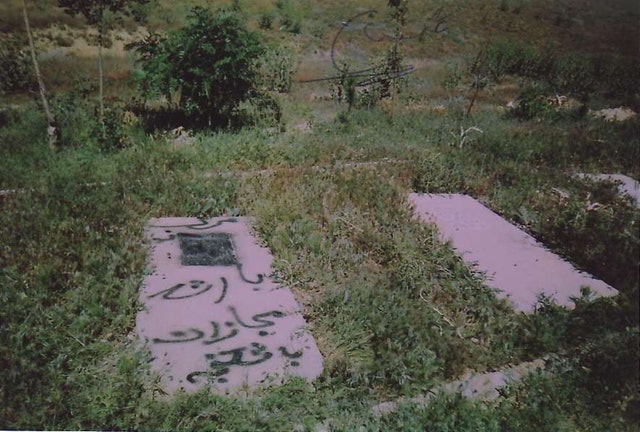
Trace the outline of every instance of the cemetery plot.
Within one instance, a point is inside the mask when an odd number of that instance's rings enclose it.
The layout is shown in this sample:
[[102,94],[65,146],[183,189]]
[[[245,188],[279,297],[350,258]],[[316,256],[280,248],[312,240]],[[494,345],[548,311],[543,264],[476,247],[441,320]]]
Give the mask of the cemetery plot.
[[159,373],[165,390],[170,394],[179,390],[194,391],[210,383],[216,393],[229,393],[246,386],[252,387],[261,384],[278,384],[288,375],[300,376],[312,380],[322,372],[322,359],[313,338],[305,328],[305,322],[291,292],[270,280],[272,258],[268,250],[256,244],[243,218],[215,218],[205,222],[192,218],[163,218],[149,221],[147,234],[152,243],[151,260],[152,273],[146,277],[139,296],[145,308],[136,316],[138,336],[147,343],[151,352],[153,369]]
[[495,288],[499,291],[499,295],[509,299],[516,310],[529,312],[533,310],[540,294],[553,298],[557,303],[565,306],[572,307],[571,297],[580,297],[582,286],[588,286],[594,294],[601,296],[611,296],[617,294],[616,290],[604,282],[584,273],[578,271],[569,263],[547,250],[532,237],[515,226],[509,223],[474,199],[469,196],[457,194],[433,195],[411,193],[410,199],[418,216],[425,221],[435,224],[440,232],[443,241],[449,240],[467,264],[486,274],[488,286]]

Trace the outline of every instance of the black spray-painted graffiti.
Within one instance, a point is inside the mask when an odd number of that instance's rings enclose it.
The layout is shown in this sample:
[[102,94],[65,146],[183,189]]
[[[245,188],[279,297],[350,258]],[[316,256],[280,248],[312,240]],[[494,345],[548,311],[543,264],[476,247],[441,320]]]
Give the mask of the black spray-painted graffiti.
[[[206,354],[206,359],[210,361],[208,371],[196,371],[188,374],[187,379],[190,383],[197,383],[199,378],[206,377],[209,379],[218,378],[216,382],[225,383],[229,380],[221,376],[228,374],[233,366],[253,366],[264,362],[273,357],[273,353],[268,351],[265,345],[253,341],[248,347],[240,347],[233,349],[220,352],[216,354]],[[299,358],[303,354],[302,350],[290,354],[285,347],[279,347],[278,349],[283,356],[287,358]],[[291,366],[298,366],[300,362],[294,361],[289,362]],[[246,356],[248,350],[248,355]]]
[[[238,334],[239,330],[236,324],[247,329],[256,329],[274,326],[276,322],[265,319],[267,317],[282,318],[286,315],[283,312],[275,310],[267,312],[256,314],[251,317],[252,323],[246,323],[239,315],[235,307],[229,305],[228,309],[233,315],[236,321],[225,321],[224,326],[230,329],[229,334],[222,336],[221,325],[215,321],[210,321],[212,328],[211,338],[203,340],[203,343],[207,345],[213,344],[223,340],[232,338]],[[186,330],[173,331],[169,334],[175,339],[154,338],[153,343],[180,343],[191,342],[205,338],[205,332],[199,329],[191,328]],[[259,331],[257,334],[262,337],[270,335],[265,331]]]
[[248,328],[261,328],[275,325],[273,321],[266,320],[263,318],[268,317],[280,318],[284,317],[284,313],[279,311],[273,311],[257,314],[252,316],[252,320],[259,324],[248,324],[244,323],[233,306],[230,306],[229,309],[232,313],[234,317],[243,327]]
[[[273,353],[267,351],[264,345],[254,342],[248,347],[241,347],[220,352],[216,354],[205,354],[206,360],[210,360],[208,371],[198,371],[190,373],[187,377],[187,380],[192,383],[197,383],[197,377],[205,376],[210,377],[217,377],[228,374],[231,366],[242,366],[244,367],[257,365],[266,361],[273,357]],[[244,356],[247,350],[252,357],[251,361]],[[225,383],[229,380],[225,378],[219,378],[217,382]],[[223,357],[227,357],[226,361]]]
[[225,223],[237,223],[237,218],[228,218],[210,224],[205,221],[201,221],[200,223],[177,225],[163,225],[161,226],[151,225],[151,228],[165,228],[166,238],[155,237],[151,239],[157,243],[175,240],[177,234],[173,232],[170,228],[180,228],[199,231],[200,230],[205,230],[217,227]]
[[[203,332],[199,329],[191,328],[185,331],[173,331],[169,334],[177,339],[168,339],[154,338],[153,341],[155,343],[181,343],[193,341],[200,339],[205,336]],[[194,336],[190,336],[190,333],[196,335]]]
[[[282,310],[268,310],[264,312],[247,314],[232,304],[226,306],[227,319],[219,319],[220,308],[228,301],[229,285],[226,277],[220,277],[218,281],[195,279],[178,283],[149,295],[148,298],[170,301],[179,301],[205,296],[212,301],[213,311],[217,317],[208,321],[209,327],[191,327],[169,331],[168,334],[150,339],[152,343],[165,345],[198,344],[210,347],[214,350],[205,354],[207,365],[206,370],[196,370],[187,374],[186,381],[193,384],[198,384],[205,380],[222,384],[229,381],[233,368],[250,368],[276,358],[282,359],[287,366],[298,367],[303,356],[303,349],[291,351],[286,347],[279,344],[268,345],[269,337],[276,335],[278,321],[287,316]],[[199,224],[176,226],[163,226],[167,238],[154,238],[155,242],[163,243],[170,240],[178,242],[182,253],[181,262],[182,266],[209,266],[236,267],[242,283],[254,286],[253,290],[259,290],[266,277],[261,273],[250,279],[243,274],[243,265],[236,254],[232,234],[226,233],[194,233],[189,231],[213,228],[224,223],[235,223],[236,219],[229,219],[210,224]],[[249,342],[239,342],[242,335],[248,336],[241,339]],[[267,341],[262,343],[257,340]]]
[[[153,298],[162,294],[162,298],[166,300],[179,300],[194,297],[202,294],[211,290],[215,286],[211,283],[207,284],[207,282],[199,280],[192,280],[187,283],[180,283],[151,295],[147,298]],[[220,279],[222,283],[221,288],[221,292],[218,298],[213,304],[220,304],[226,297],[228,289],[228,283],[226,278],[222,277]]]

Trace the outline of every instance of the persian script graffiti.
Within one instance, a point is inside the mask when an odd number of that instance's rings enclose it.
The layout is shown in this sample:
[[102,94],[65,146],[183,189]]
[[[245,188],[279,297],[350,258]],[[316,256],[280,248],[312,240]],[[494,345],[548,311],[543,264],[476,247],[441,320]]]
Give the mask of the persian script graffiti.
[[[287,316],[283,311],[273,310],[254,314],[249,317],[243,317],[240,311],[234,306],[227,306],[226,312],[234,318],[226,321],[209,320],[209,328],[204,329],[195,327],[170,331],[168,336],[151,338],[154,344],[174,344],[197,343],[207,346],[212,346],[236,338],[244,333],[244,339],[251,338],[268,338],[276,335],[275,328],[278,320]],[[228,374],[233,367],[251,367],[265,362],[278,355],[285,360],[285,364],[292,367],[300,366],[300,359],[303,355],[303,349],[299,349],[292,352],[285,346],[276,346],[276,350],[270,350],[266,345],[252,339],[249,343],[241,344],[230,349],[220,349],[219,351],[204,354],[209,366],[208,370],[190,372],[185,379],[190,383],[195,384],[202,383],[204,378],[209,381],[214,380],[221,384],[227,383],[228,379],[224,375]],[[191,281],[187,283],[177,284],[167,289],[148,296],[152,298],[158,297],[164,300],[181,300],[197,296],[212,290],[214,284],[208,284],[203,281]],[[224,299],[228,289],[228,284],[225,278],[220,278],[222,283],[221,294],[213,304],[220,304]]]
[[[170,333],[174,339],[153,338],[153,342],[158,343],[181,343],[202,340],[203,344],[208,345],[232,338],[239,334],[240,328],[253,329],[259,329],[274,326],[276,322],[265,319],[266,317],[281,318],[285,316],[283,312],[275,310],[267,312],[256,314],[251,317],[251,323],[246,322],[239,316],[235,307],[229,305],[228,309],[233,315],[236,321],[225,321],[223,327],[218,321],[210,321],[212,329],[210,338],[205,339],[206,332],[200,329],[192,328],[185,330],[174,331]],[[259,330],[256,335],[263,337],[270,335],[269,331]],[[223,336],[221,330],[222,327],[229,329],[229,333]]]
[[[322,360],[312,337],[303,330],[305,324],[294,298],[289,290],[277,286],[275,281],[265,276],[271,269],[271,257],[267,250],[256,245],[242,219],[213,219],[207,222],[186,218],[173,218],[151,225],[149,236],[154,243],[153,254],[155,262],[159,264],[149,279],[141,298],[145,303],[145,310],[139,314],[138,323],[140,332],[149,343],[154,367],[163,374],[165,385],[172,390],[194,390],[207,383],[215,384],[214,389],[226,392],[246,385],[255,385],[265,382],[279,382],[287,373],[314,378],[322,371]],[[252,275],[244,275],[244,263]]]
[[171,241],[176,238],[176,234],[168,228],[178,228],[182,230],[184,229],[198,231],[206,230],[217,227],[225,223],[237,223],[237,218],[228,218],[213,223],[209,223],[205,221],[201,221],[197,223],[190,224],[174,225],[151,225],[150,228],[164,228],[167,235],[168,236],[164,238],[158,237],[153,237],[152,240],[159,242]]
[[[211,290],[215,286],[211,283],[199,280],[192,280],[186,283],[179,283],[165,290],[163,290],[149,296],[147,298],[153,298],[162,295],[162,298],[166,300],[179,300],[194,297],[202,294]],[[228,283],[226,278],[220,276],[221,284],[221,291],[219,297],[214,303],[215,304],[221,303],[224,299],[227,293],[228,287]]]
[[[229,374],[231,366],[253,366],[264,362],[273,357],[273,353],[266,350],[265,346],[257,342],[253,342],[248,346],[241,347],[230,350],[222,351],[216,354],[207,354],[206,357],[210,361],[209,370],[205,371],[196,371],[191,373],[187,376],[187,380],[192,383],[198,383],[199,379],[204,377],[208,379],[217,378],[217,382],[222,383],[228,382],[224,375]],[[290,359],[296,359],[302,356],[303,352],[300,350],[290,354],[285,347],[279,347],[278,350],[283,357]],[[291,360],[288,365],[295,366],[299,366],[299,362],[295,360]],[[245,357],[247,350],[249,352],[251,360],[248,359],[249,355]]]

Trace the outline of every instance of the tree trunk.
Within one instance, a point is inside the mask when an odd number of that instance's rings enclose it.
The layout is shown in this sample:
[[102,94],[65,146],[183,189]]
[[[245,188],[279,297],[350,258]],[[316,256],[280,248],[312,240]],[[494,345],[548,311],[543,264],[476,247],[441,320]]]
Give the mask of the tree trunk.
[[104,75],[103,52],[104,33],[105,29],[104,16],[104,6],[102,1],[100,4],[99,20],[100,19],[99,27],[98,48],[98,58],[99,80],[99,121],[102,128],[104,128]]
[[29,22],[25,0],[22,0],[23,12],[24,19],[30,48],[30,50],[40,94],[47,122],[47,131],[50,148],[54,150],[60,145],[60,131],[54,116],[50,110],[46,96],[46,89],[40,72]]

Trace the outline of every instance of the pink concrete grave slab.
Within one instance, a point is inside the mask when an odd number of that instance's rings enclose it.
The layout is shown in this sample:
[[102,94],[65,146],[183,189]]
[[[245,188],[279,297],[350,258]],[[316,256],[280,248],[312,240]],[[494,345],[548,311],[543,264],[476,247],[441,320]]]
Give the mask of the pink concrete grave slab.
[[136,325],[139,337],[147,344],[152,356],[152,368],[159,372],[164,389],[170,394],[180,390],[195,391],[210,383],[216,393],[230,393],[241,388],[280,383],[288,376],[300,376],[312,381],[322,372],[322,358],[301,314],[297,303],[289,290],[279,286],[270,279],[272,257],[267,249],[259,246],[249,232],[245,218],[213,218],[206,223],[194,218],[164,218],[150,220],[146,232],[152,244],[150,257],[152,273],[145,278],[140,294],[144,309],[138,313]]
[[607,284],[585,273],[579,272],[569,263],[547,250],[532,237],[496,214],[471,197],[457,194],[433,195],[412,193],[409,198],[418,216],[423,220],[436,225],[444,242],[450,240],[453,246],[466,263],[485,273],[487,278],[487,285],[498,290],[500,296],[508,298],[516,310],[529,312],[533,310],[539,294],[543,294],[554,299],[558,303],[572,308],[571,297],[579,297],[581,286],[589,286],[597,296],[611,296],[617,294],[616,290]]

